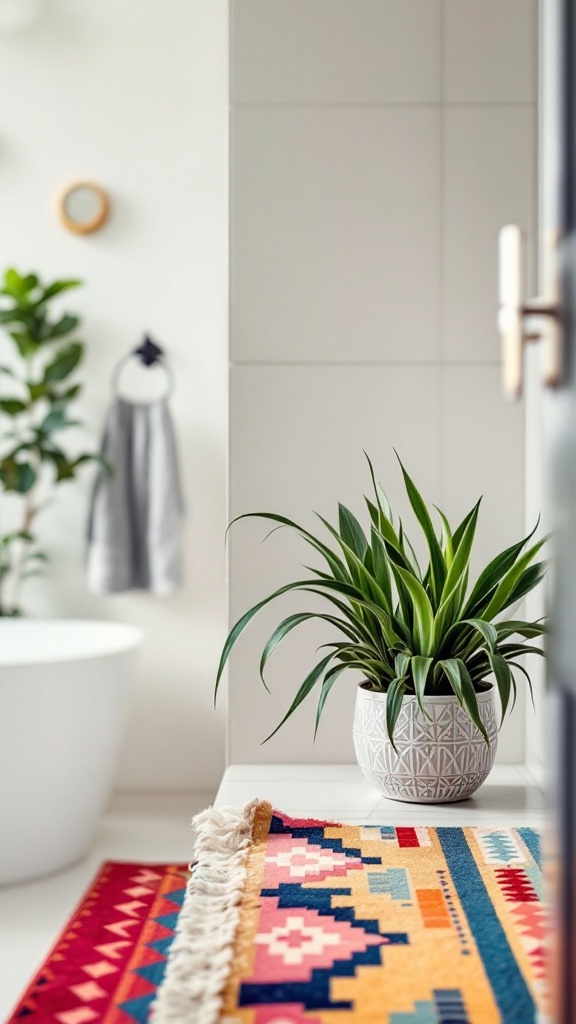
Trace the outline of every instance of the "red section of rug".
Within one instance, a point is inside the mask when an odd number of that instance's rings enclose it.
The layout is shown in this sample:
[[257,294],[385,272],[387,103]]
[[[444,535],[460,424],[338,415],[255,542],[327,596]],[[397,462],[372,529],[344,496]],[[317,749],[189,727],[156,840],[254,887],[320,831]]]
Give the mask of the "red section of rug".
[[177,918],[184,896],[189,873],[186,865],[148,865],[133,863],[105,862],[41,968],[6,1024],[135,1024],[144,1024],[159,984],[163,979],[167,954],[173,938]]

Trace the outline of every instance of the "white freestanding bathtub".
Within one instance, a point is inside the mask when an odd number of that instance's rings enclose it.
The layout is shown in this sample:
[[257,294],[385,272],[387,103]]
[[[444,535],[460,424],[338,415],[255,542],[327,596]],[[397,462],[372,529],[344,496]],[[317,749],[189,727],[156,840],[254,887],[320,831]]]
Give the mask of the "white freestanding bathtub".
[[58,870],[80,859],[88,851],[111,790],[124,727],[128,693],[137,648],[143,637],[138,628],[106,621],[6,619],[0,621],[0,884],[9,884]]

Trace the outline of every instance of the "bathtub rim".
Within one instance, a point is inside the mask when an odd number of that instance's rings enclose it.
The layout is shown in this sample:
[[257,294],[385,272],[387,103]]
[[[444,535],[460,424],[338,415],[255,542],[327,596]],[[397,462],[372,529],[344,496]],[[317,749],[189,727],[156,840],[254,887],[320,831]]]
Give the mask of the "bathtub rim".
[[[50,665],[81,663],[124,654],[134,650],[140,646],[145,636],[144,630],[133,624],[112,620],[76,618],[0,618],[0,672],[4,669],[26,668]],[[49,649],[44,638],[40,650],[34,649],[33,638],[35,626],[41,629],[47,634],[54,628],[60,635],[53,640],[53,647]],[[66,630],[86,633],[86,640],[83,650],[78,640],[66,650]],[[25,639],[19,642],[12,637],[10,644],[18,645],[16,650],[6,649],[6,634],[10,630],[14,635],[21,632]]]

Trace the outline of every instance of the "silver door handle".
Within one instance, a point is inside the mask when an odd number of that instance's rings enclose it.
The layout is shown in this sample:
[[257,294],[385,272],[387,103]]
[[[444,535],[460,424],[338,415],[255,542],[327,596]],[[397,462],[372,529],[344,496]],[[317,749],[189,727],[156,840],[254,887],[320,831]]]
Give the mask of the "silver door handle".
[[[527,300],[523,297],[523,283],[525,271],[525,243],[522,231],[517,225],[507,225],[501,229],[499,236],[499,303],[498,324],[502,348],[502,368],[504,394],[513,401],[522,395],[524,374],[523,348],[525,343],[538,341],[542,342],[542,373],[545,386],[556,387],[562,382],[562,341],[560,315],[555,279],[549,275],[547,295]],[[551,238],[549,244],[554,245]]]

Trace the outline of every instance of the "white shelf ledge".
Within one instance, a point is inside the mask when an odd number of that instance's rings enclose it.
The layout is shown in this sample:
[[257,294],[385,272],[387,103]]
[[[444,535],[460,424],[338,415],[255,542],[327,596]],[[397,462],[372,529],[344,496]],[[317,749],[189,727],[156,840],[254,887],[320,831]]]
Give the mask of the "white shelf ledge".
[[459,803],[436,805],[411,804],[385,799],[379,791],[366,781],[356,765],[242,765],[236,764],[226,770],[216,798],[215,804],[240,806],[256,797],[270,801],[277,808],[292,816],[331,819],[349,823],[369,822],[375,824],[412,823],[426,825],[529,825],[541,828],[545,822],[545,798],[541,787],[525,766],[495,766],[488,779],[473,798]]

